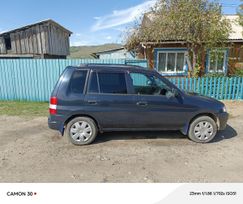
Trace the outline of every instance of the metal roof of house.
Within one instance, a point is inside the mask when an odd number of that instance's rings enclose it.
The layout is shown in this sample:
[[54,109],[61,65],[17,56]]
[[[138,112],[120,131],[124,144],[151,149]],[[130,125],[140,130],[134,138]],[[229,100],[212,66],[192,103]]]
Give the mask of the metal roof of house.
[[46,19],[48,20],[44,20],[31,24],[27,25],[14,29],[7,31],[3,31],[5,32],[0,33],[0,36],[3,35],[18,31],[27,29],[34,26],[43,24],[50,23],[58,27],[64,31],[70,34],[69,35],[73,34],[72,33],[71,31],[65,28],[53,20],[51,19]]
[[125,49],[124,47],[119,47],[121,48],[110,49],[106,50],[93,53],[94,54],[99,55],[100,54],[113,52]]
[[229,20],[230,20],[232,28],[232,32],[230,33],[229,40],[243,40],[243,28],[239,23],[239,16],[237,15],[224,15],[225,18]]

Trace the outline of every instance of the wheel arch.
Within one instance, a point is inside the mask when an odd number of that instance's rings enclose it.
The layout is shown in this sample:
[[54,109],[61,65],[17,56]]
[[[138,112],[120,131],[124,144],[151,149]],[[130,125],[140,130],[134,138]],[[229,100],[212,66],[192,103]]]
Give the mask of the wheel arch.
[[213,119],[215,122],[217,126],[218,129],[219,125],[219,121],[216,115],[212,113],[206,112],[204,113],[199,113],[195,115],[195,116],[191,118],[189,122],[185,125],[181,131],[183,134],[187,135],[189,130],[190,124],[197,118],[203,116],[207,116]]
[[102,132],[102,130],[100,126],[98,121],[92,116],[87,114],[75,114],[71,116],[66,119],[64,123],[64,130],[66,126],[72,119],[73,119],[77,117],[86,117],[90,118],[94,121],[96,126],[98,130],[98,131]]

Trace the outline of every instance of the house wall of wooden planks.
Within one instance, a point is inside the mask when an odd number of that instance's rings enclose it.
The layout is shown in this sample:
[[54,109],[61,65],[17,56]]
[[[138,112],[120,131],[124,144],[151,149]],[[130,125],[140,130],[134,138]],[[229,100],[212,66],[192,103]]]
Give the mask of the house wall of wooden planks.
[[69,49],[70,45],[69,43],[69,39],[71,32],[52,20],[47,20],[41,22],[0,34],[0,57],[3,58],[62,58],[66,58],[66,56],[70,54]]

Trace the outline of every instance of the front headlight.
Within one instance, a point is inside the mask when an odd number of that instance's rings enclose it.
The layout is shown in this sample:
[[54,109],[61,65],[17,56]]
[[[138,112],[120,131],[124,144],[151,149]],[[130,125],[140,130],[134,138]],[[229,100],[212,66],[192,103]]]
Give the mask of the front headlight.
[[225,106],[222,108],[222,112],[227,112],[226,106]]

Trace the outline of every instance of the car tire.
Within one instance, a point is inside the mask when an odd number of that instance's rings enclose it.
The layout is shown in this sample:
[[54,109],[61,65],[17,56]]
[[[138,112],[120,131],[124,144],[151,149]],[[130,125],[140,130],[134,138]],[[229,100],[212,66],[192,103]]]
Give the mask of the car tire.
[[195,142],[200,143],[207,143],[213,140],[217,133],[217,127],[216,123],[211,117],[207,116],[200,116],[193,120],[190,125],[188,135],[189,139],[190,139]]
[[69,140],[72,144],[77,145],[86,145],[90,144],[94,141],[96,137],[98,132],[96,124],[93,119],[86,117],[77,117],[68,122],[68,123],[65,129],[65,135]]

